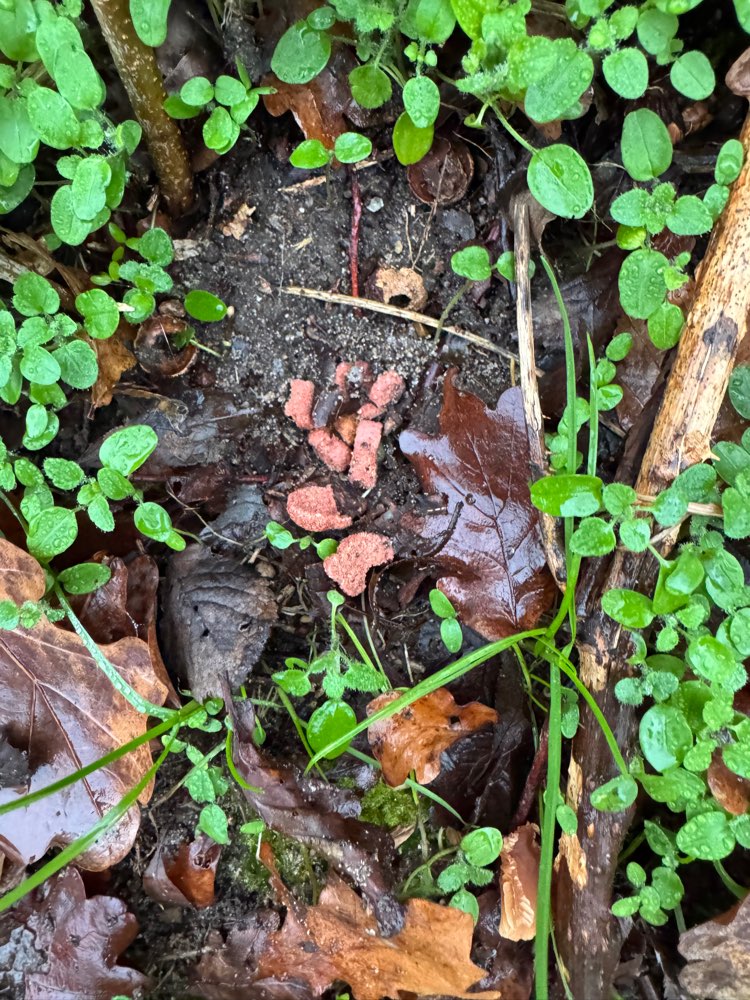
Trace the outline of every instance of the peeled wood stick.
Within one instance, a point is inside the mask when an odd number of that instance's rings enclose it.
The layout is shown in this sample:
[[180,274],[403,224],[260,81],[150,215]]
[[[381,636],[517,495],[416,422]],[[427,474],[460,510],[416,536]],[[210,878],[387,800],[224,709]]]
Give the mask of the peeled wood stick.
[[[714,231],[698,273],[696,295],[684,327],[662,403],[647,446],[636,485],[639,494],[654,495],[668,486],[682,469],[709,457],[711,435],[739,346],[745,334],[750,295],[747,277],[750,260],[750,115],[740,135],[745,151],[745,166],[734,185],[725,211]],[[619,854],[634,811],[602,814],[591,807],[590,791],[616,774],[609,749],[589,711],[582,710],[582,723],[573,745],[568,780],[568,802],[578,813],[578,831],[572,835],[561,834],[556,903],[557,940],[574,998],[608,997],[621,945],[617,922],[610,912],[612,887]],[[578,648],[581,679],[587,684],[614,731],[626,760],[634,746],[636,717],[633,708],[619,703],[614,696],[615,683],[628,673],[626,643],[619,625],[603,614],[596,594],[596,610],[583,620]],[[654,558],[620,552],[614,557],[604,590],[621,587],[649,589],[655,577]],[[676,541],[676,529],[662,538],[662,550],[669,551]]]
[[128,0],[92,0],[92,6],[120,77],[124,85],[134,112],[143,129],[162,194],[170,214],[174,217],[190,209],[193,199],[193,175],[189,157],[178,126],[163,108],[166,94],[153,49],[145,45],[137,35],[130,16]]

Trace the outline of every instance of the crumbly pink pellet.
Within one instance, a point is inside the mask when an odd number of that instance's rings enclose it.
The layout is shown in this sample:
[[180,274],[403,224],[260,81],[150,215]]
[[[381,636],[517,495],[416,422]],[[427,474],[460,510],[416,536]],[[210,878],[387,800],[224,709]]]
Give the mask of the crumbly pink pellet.
[[395,370],[388,370],[379,375],[369,391],[369,398],[374,404],[382,409],[397,402],[405,390],[405,381]]
[[366,489],[370,489],[375,485],[377,478],[377,454],[383,430],[381,423],[372,420],[364,419],[359,422],[353,448],[349,475],[350,481],[359,485]]
[[352,517],[339,513],[332,486],[320,486],[313,485],[299,488],[291,492],[287,499],[287,509],[289,517],[300,527],[309,532],[320,532],[347,528],[352,524]]
[[342,472],[346,471],[351,461],[351,450],[347,444],[330,431],[324,428],[320,428],[311,431],[308,435],[308,442],[322,461],[330,468],[335,471]]
[[371,402],[367,402],[362,405],[358,411],[359,418],[372,420],[382,415],[383,411],[380,407]]
[[367,532],[362,532],[348,536],[340,542],[336,553],[326,558],[323,563],[325,571],[347,596],[354,597],[363,592],[366,586],[367,573],[371,568],[392,561],[394,557],[394,551],[388,539],[383,535]]
[[312,430],[314,426],[312,416],[315,388],[314,383],[308,380],[292,379],[290,385],[290,393],[284,408],[285,415],[294,421],[298,428],[305,430]]
[[355,414],[345,414],[336,418],[334,425],[339,436],[349,445],[353,445],[355,439],[358,422],[358,416]]

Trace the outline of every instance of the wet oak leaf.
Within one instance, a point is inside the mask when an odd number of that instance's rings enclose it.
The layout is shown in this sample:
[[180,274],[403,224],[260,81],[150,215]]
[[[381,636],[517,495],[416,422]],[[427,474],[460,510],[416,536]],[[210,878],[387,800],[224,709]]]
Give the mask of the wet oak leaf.
[[[486,725],[496,723],[499,718],[495,710],[475,701],[460,707],[447,689],[441,688],[423,697],[390,717],[374,723],[368,728],[368,738],[374,754],[380,763],[384,780],[392,787],[403,785],[412,770],[421,784],[427,784],[437,777],[441,768],[441,754],[460,739]],[[368,714],[372,714],[400,696],[397,692],[388,692],[377,697],[367,705]]]
[[539,533],[539,516],[529,498],[529,450],[520,388],[511,388],[502,394],[495,410],[489,410],[477,396],[456,389],[453,371],[445,378],[443,406],[439,417],[440,433],[436,438],[410,429],[400,435],[400,447],[414,466],[424,491],[445,497],[446,512],[425,519],[421,534],[434,543],[446,538],[433,557],[439,573],[438,586],[457,609],[460,619],[490,641],[533,626],[551,603],[554,591]]
[[10,919],[23,924],[33,936],[33,947],[41,960],[23,973],[24,996],[30,1000],[66,1000],[123,995],[131,996],[149,985],[149,979],[137,970],[118,964],[118,957],[138,935],[138,923],[121,900],[108,896],[97,896],[87,899],[81,875],[75,868],[68,868],[47,881],[12,912]]
[[355,1000],[382,1000],[387,997],[396,1000],[406,995],[489,999],[501,997],[501,993],[494,991],[467,992],[485,976],[485,971],[470,960],[474,924],[471,916],[458,910],[421,899],[407,901],[404,927],[392,937],[381,937],[374,918],[354,891],[335,876],[329,878],[317,905],[307,907],[291,897],[275,876],[271,880],[287,911],[283,928],[271,937],[259,961],[259,975],[280,979],[305,976],[315,996],[321,996],[337,979],[347,983]]
[[[34,628],[0,631],[0,728],[12,745],[27,754],[30,776],[27,786],[1,789],[0,802],[4,803],[43,788],[94,761],[147,731],[148,718],[134,709],[111,685],[77,635],[50,623],[44,616]],[[50,847],[63,847],[85,833],[141,780],[153,761],[146,745],[57,793],[0,817],[0,847],[14,860],[28,865],[42,857]],[[163,704],[167,687],[155,675],[147,645],[138,638],[126,638],[100,649],[136,692],[153,703]],[[1,542],[0,599],[40,600],[44,593],[44,580],[28,554],[6,542]],[[80,868],[102,871],[124,857],[131,848],[140,824],[140,808],[137,804],[76,860]],[[147,803],[153,788],[148,785],[139,800]]]

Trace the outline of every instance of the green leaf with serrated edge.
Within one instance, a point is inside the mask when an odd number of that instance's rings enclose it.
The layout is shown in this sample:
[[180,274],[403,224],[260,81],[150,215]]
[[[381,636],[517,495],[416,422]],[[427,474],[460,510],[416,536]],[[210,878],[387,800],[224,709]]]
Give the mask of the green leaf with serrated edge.
[[115,501],[122,500],[129,496],[133,493],[134,489],[129,480],[119,472],[113,469],[105,467],[97,471],[97,482],[105,496],[109,499]]
[[713,861],[720,860],[731,854],[735,846],[735,836],[724,813],[709,812],[692,817],[677,833],[677,845],[681,851],[701,860]]
[[46,145],[58,150],[64,150],[80,145],[81,126],[70,104],[53,89],[45,87],[37,87],[28,95],[27,106],[30,123]]
[[106,584],[111,579],[111,571],[109,567],[99,563],[90,562],[75,565],[64,570],[58,575],[58,581],[69,594],[87,594]]
[[93,524],[100,530],[104,532],[110,532],[114,530],[115,524],[113,516],[106,498],[101,495],[96,495],[88,504],[86,509],[89,517]]
[[366,109],[377,109],[390,100],[392,93],[392,85],[390,79],[384,71],[375,65],[365,65],[355,68],[349,75],[349,81],[353,97],[360,106]]
[[92,289],[77,295],[75,302],[76,308],[83,317],[87,333],[94,339],[105,339],[111,336],[119,326],[120,315],[116,301],[107,293],[100,289]]
[[60,378],[67,384],[76,389],[86,389],[92,386],[96,381],[99,373],[97,356],[93,349],[82,340],[75,340],[63,345],[53,352],[52,356],[60,367]]
[[440,93],[436,83],[426,76],[417,76],[408,80],[403,90],[403,99],[405,109],[415,126],[419,128],[426,128],[433,125],[437,118],[440,107]]
[[31,317],[41,314],[55,314],[60,307],[60,298],[57,292],[49,281],[38,274],[29,271],[20,275],[15,281],[13,287],[13,307],[24,316]]
[[149,228],[141,237],[138,246],[138,253],[150,263],[166,268],[174,260],[174,249],[172,241],[168,234],[162,229],[158,227]]
[[453,254],[451,258],[451,268],[458,276],[477,281],[485,281],[489,279],[492,272],[489,254],[484,246],[470,246],[462,249]]
[[188,80],[182,85],[179,95],[181,100],[189,106],[202,107],[212,101],[214,97],[214,87],[206,77],[202,76],[195,76]]
[[637,499],[636,491],[629,485],[621,483],[612,483],[604,486],[602,490],[602,499],[603,505],[607,512],[614,516],[621,516],[629,511],[632,505]]
[[302,20],[289,27],[277,44],[271,60],[271,69],[284,83],[297,84],[305,84],[315,78],[326,66],[331,54],[331,40],[327,33],[313,30]]
[[616,543],[615,534],[611,524],[598,517],[587,517],[581,521],[571,537],[570,542],[571,551],[582,557],[591,557],[602,556],[614,550]]
[[203,807],[200,814],[196,830],[204,833],[217,843],[225,845],[231,842],[228,833],[228,822],[226,814],[222,808],[213,802]]
[[648,709],[641,719],[639,729],[639,738],[641,749],[647,761],[656,770],[662,772],[680,764],[693,743],[693,733],[684,715],[677,707],[661,704],[657,704]]
[[79,486],[85,475],[83,470],[78,463],[65,459],[50,457],[45,459],[43,464],[44,472],[54,486],[60,489],[71,490]]
[[42,511],[30,520],[27,537],[28,548],[32,555],[45,562],[69,548],[77,537],[78,529],[76,517],[74,512],[65,508],[53,507]]

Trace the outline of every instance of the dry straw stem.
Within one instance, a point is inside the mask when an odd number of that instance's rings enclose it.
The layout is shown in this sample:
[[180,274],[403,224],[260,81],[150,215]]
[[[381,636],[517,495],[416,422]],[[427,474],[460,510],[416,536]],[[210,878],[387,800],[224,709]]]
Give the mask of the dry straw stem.
[[[715,228],[696,278],[697,288],[636,483],[638,494],[652,496],[667,488],[681,470],[710,457],[711,434],[746,327],[750,293],[750,129],[749,115],[740,136],[745,152],[745,165],[732,190],[726,209]],[[612,886],[619,854],[634,812],[599,813],[590,805],[589,791],[614,776],[615,769],[603,735],[586,709],[573,747],[568,782],[568,802],[578,813],[578,833],[561,837],[557,892],[557,940],[574,997],[608,997],[621,945],[618,923],[610,912]],[[583,620],[579,645],[580,673],[611,725],[626,758],[631,754],[635,739],[635,714],[633,708],[620,704],[614,696],[615,683],[627,673],[627,647],[618,625],[604,615],[595,596],[596,606]],[[654,579],[654,558],[617,552],[602,590],[628,586],[647,591]],[[662,551],[669,551],[677,538],[675,530],[662,539]]]
[[126,89],[134,112],[143,129],[163,197],[170,214],[176,216],[188,210],[193,203],[193,176],[190,161],[178,126],[163,108],[166,94],[153,49],[147,46],[138,38],[129,13],[128,0],[91,0],[94,11],[120,77]]

